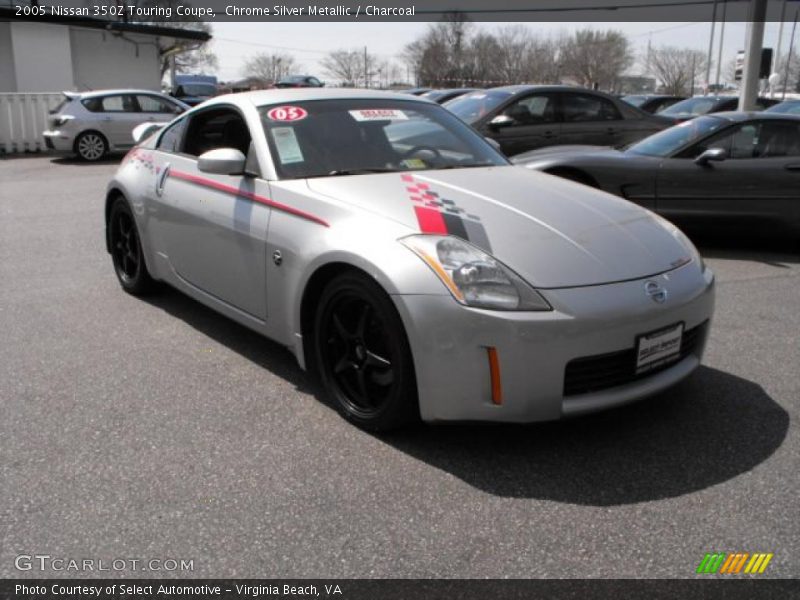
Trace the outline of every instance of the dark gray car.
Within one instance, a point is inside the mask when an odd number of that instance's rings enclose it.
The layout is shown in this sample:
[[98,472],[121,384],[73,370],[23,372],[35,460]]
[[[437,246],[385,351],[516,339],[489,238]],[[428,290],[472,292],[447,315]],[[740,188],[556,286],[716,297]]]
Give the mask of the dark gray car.
[[672,125],[673,121],[649,114],[607,94],[584,89],[565,86],[545,86],[522,85],[495,88],[465,94],[443,105],[485,136],[498,142],[505,155],[510,156],[545,146],[579,144],[606,145],[614,146],[628,144]]
[[512,162],[594,186],[637,203],[670,218],[709,216],[747,218],[767,218],[800,227],[800,116],[762,112],[750,113],[729,112],[699,117],[658,133],[624,149],[593,147],[567,147],[536,151],[515,157]]

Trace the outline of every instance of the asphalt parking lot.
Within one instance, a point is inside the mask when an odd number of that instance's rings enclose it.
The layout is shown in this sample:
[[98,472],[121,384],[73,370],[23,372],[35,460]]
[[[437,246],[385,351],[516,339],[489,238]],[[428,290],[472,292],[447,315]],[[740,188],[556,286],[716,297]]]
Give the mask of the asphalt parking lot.
[[[194,571],[167,575],[211,577],[691,577],[706,551],[773,552],[768,577],[800,577],[800,433],[800,256],[792,242],[727,237],[697,240],[717,276],[717,312],[704,365],[692,378],[667,393],[637,405],[573,421],[529,426],[425,426],[383,437],[366,434],[349,425],[319,399],[315,381],[299,369],[290,353],[169,289],[143,302],[120,291],[104,246],[102,217],[105,185],[116,164],[90,165],[38,157],[0,160],[0,572],[0,577],[72,575],[76,574],[15,570],[15,557],[24,554],[103,559],[192,559]],[[125,571],[118,575],[150,577],[154,573]]]

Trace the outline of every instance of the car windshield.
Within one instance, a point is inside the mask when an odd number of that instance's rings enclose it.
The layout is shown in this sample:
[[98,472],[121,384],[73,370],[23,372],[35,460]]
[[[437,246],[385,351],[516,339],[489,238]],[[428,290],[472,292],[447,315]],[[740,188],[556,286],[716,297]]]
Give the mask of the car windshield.
[[186,96],[213,96],[216,92],[216,88],[213,84],[197,83],[189,83],[187,84],[182,84],[183,91]]
[[644,104],[647,99],[647,96],[631,95],[629,96],[624,96],[622,99],[626,102],[636,107],[640,107]]
[[423,102],[381,99],[369,100],[348,100],[298,101],[289,105],[264,106],[259,108],[267,140],[280,178],[300,178],[387,172],[507,165],[508,161],[473,130],[440,106]]
[[800,114],[800,101],[795,102],[786,102],[778,104],[766,110],[766,112],[772,113],[791,114]]
[[471,124],[476,122],[501,104],[514,94],[506,90],[488,90],[469,93],[458,97],[444,104],[447,109],[458,116],[464,121]]
[[720,129],[726,125],[728,121],[712,116],[706,116],[690,120],[650,136],[627,148],[625,153],[658,157],[668,157],[687,144],[704,136]]
[[718,104],[719,100],[712,97],[698,97],[687,99],[676,103],[669,107],[659,113],[661,115],[675,115],[682,114],[703,115],[708,113]]

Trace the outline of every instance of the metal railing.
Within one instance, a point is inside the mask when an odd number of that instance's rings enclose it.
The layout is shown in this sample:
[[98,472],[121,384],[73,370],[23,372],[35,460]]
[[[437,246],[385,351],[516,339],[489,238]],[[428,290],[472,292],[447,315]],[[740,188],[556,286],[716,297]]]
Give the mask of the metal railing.
[[61,92],[44,92],[40,93],[0,93],[0,153],[36,152],[46,150],[42,134],[48,127],[47,119],[49,110],[54,109],[63,98]]

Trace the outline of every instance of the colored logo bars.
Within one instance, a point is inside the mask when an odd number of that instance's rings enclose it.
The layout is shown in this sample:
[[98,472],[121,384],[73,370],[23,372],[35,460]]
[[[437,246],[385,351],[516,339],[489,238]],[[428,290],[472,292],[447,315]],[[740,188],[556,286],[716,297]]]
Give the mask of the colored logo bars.
[[712,574],[716,573],[723,574],[759,574],[764,573],[769,563],[773,557],[773,553],[706,553],[696,570],[697,574]]

